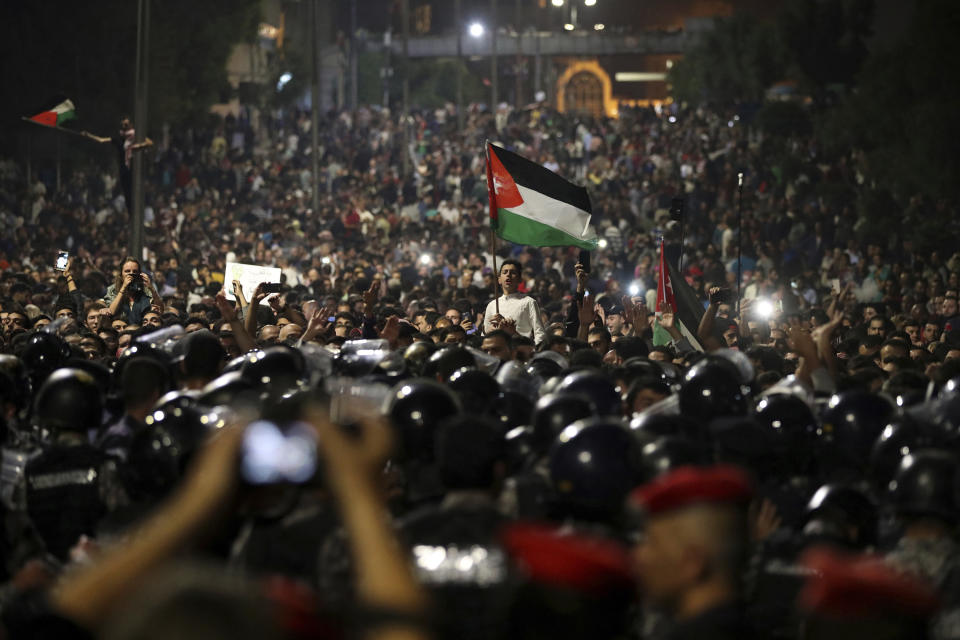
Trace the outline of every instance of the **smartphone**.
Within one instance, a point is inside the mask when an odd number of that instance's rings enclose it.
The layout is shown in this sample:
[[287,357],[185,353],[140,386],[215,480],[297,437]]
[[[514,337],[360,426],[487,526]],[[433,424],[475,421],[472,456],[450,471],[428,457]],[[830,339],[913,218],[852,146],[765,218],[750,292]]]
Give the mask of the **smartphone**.
[[579,255],[578,262],[582,265],[584,270],[588,273],[591,271],[590,262],[590,251],[584,250],[580,250]]
[[262,292],[267,293],[279,293],[281,289],[281,283],[278,282],[274,283],[263,283],[261,288]]
[[317,451],[315,431],[309,424],[296,421],[283,424],[265,420],[258,420],[251,423],[246,427],[241,448],[241,474],[244,481],[250,485],[288,484],[301,484],[311,480],[317,469]]
[[69,253],[66,251],[60,250],[57,255],[55,265],[55,269],[59,271],[65,271],[67,267],[69,259]]
[[841,291],[840,279],[835,278],[831,280],[831,288],[833,293],[839,294]]

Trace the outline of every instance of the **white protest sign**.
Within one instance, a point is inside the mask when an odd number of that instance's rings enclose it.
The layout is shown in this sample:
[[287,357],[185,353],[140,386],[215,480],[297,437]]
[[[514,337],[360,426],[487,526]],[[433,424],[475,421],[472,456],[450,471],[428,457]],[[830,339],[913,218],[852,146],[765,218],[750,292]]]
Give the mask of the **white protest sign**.
[[[252,297],[257,286],[261,283],[279,283],[281,279],[281,269],[277,267],[271,267],[231,262],[227,262],[224,277],[224,291],[228,300],[235,301],[235,297],[233,293],[233,281],[237,280],[241,283],[244,297],[249,301]],[[268,305],[269,301],[265,299],[261,304]]]

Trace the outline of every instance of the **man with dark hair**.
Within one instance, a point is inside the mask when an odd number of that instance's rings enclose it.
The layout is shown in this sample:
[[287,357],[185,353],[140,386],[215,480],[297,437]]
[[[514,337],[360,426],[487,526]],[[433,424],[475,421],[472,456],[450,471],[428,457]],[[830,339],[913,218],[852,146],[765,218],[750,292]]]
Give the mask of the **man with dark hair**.
[[601,356],[605,355],[610,348],[611,342],[611,336],[609,331],[604,327],[591,327],[588,333],[587,340],[590,347],[602,355]]
[[504,362],[514,359],[513,342],[511,334],[503,330],[495,330],[489,332],[485,335],[481,346],[481,350],[488,354],[493,356]]
[[518,292],[522,279],[522,266],[517,260],[507,259],[500,266],[499,282],[504,294],[487,305],[484,317],[484,332],[489,333],[498,328],[510,333],[530,337],[538,344],[543,341],[546,333],[541,316],[540,307],[534,299]]
[[150,357],[138,357],[130,360],[124,365],[120,377],[120,387],[124,409],[124,414],[121,419],[107,428],[99,439],[98,446],[101,450],[114,455],[121,459],[125,459],[130,441],[135,433],[146,427],[144,422],[158,400],[169,388],[168,371],[162,364]]

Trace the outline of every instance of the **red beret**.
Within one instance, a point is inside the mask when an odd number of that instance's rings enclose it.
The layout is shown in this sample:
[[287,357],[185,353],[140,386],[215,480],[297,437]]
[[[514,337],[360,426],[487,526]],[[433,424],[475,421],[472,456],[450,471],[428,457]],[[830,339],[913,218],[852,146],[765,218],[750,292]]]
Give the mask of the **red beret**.
[[938,607],[937,597],[930,587],[910,577],[896,572],[876,557],[843,555],[825,548],[809,550],[802,558],[802,564],[816,574],[808,579],[800,595],[800,606],[807,611],[834,617],[847,618],[884,616],[892,613],[913,617],[923,618],[933,613]]
[[628,550],[621,544],[610,540],[580,535],[565,535],[551,527],[529,524],[513,524],[502,532],[502,543],[517,564],[521,566],[530,578],[536,582],[565,587],[591,594],[603,594],[626,589],[632,591],[634,587],[634,577],[631,571]]
[[687,466],[676,469],[635,490],[632,494],[632,500],[641,506],[651,515],[674,510],[696,503],[738,503],[748,501],[752,494],[751,484],[746,474],[739,468],[728,465],[718,465],[709,467],[699,467]]

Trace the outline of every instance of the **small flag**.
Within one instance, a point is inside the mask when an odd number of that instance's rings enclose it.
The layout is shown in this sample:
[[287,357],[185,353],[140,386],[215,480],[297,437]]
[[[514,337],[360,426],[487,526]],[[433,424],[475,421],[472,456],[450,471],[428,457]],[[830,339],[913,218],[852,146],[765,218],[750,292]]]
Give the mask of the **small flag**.
[[531,246],[576,246],[589,251],[597,248],[598,238],[591,224],[591,205],[586,190],[567,181],[544,167],[495,145],[487,143],[487,175],[491,225],[500,237],[513,243]]
[[674,325],[695,349],[704,351],[694,333],[698,328],[703,311],[696,294],[681,276],[673,280],[672,269],[665,257],[664,244],[661,239],[660,248],[660,255],[653,339],[654,346],[669,345],[672,341],[671,335],[661,324],[663,312],[670,311],[674,316]]
[[66,99],[49,110],[41,112],[30,117],[30,120],[46,126],[54,127],[62,125],[65,121],[76,118],[76,114],[74,105],[71,100]]

